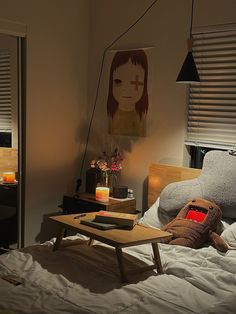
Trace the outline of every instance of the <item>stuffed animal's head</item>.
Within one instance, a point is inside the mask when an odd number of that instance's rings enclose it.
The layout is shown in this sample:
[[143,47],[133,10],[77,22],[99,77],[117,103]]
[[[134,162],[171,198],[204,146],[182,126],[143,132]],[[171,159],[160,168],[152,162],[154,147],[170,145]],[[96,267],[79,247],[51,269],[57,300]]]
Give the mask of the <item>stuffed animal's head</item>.
[[199,199],[194,199],[188,202],[180,211],[177,216],[179,218],[183,218],[185,219],[194,221],[206,227],[209,227],[210,230],[216,230],[217,226],[221,219],[221,211],[219,207],[213,202],[204,199],[198,198]]
[[232,218],[236,218],[236,162],[236,155],[232,155],[227,152],[213,150],[208,152],[205,156],[203,162],[203,167],[200,176],[195,179],[182,181],[171,183],[164,188],[160,195],[159,216],[165,218],[165,217],[174,218],[183,206],[191,199],[200,198],[215,202],[220,207],[223,217]]

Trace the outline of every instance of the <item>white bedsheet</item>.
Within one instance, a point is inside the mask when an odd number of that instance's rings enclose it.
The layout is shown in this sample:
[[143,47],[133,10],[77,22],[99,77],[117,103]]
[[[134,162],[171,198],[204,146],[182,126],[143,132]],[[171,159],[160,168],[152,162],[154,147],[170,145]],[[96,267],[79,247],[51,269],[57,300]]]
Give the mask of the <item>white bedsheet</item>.
[[[154,271],[128,276],[133,283],[121,284],[116,258],[113,248],[95,241],[95,246],[89,247],[85,244],[77,237],[70,237],[68,241],[72,239],[79,239],[74,245],[52,252],[51,241],[45,244],[30,247],[21,252],[16,250],[0,256],[0,277],[4,274],[11,273],[23,280],[21,285],[15,286],[0,278],[0,309],[12,310],[6,313],[53,313],[95,313],[99,314],[122,313],[160,313],[183,314],[187,313],[218,314],[235,313],[236,305],[236,250],[231,250],[224,254],[220,253],[212,247],[206,247],[196,250],[184,247],[159,244],[161,258],[165,274],[157,276]],[[126,269],[131,269],[144,263],[152,265],[152,250],[151,245],[143,245],[125,249]]]

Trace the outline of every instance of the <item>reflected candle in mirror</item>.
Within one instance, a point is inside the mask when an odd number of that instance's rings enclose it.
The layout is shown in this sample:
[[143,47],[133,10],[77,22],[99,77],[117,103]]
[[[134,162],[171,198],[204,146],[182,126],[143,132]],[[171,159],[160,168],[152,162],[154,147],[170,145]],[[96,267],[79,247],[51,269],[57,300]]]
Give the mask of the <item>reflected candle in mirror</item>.
[[108,202],[109,200],[109,188],[105,187],[97,187],[96,190],[95,198],[97,201],[104,202]]
[[2,182],[5,183],[15,183],[15,173],[13,172],[3,172],[2,175]]

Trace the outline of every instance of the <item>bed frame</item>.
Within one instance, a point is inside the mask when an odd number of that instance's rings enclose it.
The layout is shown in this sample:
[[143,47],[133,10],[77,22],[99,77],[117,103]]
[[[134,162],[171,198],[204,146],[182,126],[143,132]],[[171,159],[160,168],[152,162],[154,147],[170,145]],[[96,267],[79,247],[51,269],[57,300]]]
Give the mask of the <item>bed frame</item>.
[[158,196],[160,196],[162,189],[170,183],[175,182],[192,179],[198,177],[202,171],[199,169],[190,168],[174,166],[158,164],[151,164],[149,168],[148,181],[148,207],[150,207],[156,200]]

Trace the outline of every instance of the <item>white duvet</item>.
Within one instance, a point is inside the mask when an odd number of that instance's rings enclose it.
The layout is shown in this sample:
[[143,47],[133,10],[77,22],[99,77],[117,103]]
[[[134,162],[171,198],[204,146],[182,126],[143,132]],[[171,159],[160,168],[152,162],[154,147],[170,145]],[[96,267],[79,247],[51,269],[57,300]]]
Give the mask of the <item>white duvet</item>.
[[[160,313],[183,314],[188,313],[217,314],[236,313],[236,250],[230,250],[225,254],[220,253],[212,247],[206,247],[196,250],[184,247],[159,244],[161,258],[165,274],[159,275],[154,271],[129,276],[131,283],[127,284],[121,284],[117,262],[114,250],[110,247],[97,242],[91,247],[87,246],[78,236],[69,238],[65,241],[73,241],[71,246],[65,247],[56,252],[52,252],[52,242],[30,247],[21,252],[16,250],[0,256],[0,277],[6,274],[13,274],[16,278],[21,279],[22,284],[15,286],[0,278],[0,313],[41,313],[95,313],[99,314],[122,313]],[[152,245],[142,245],[125,249],[125,265],[128,270],[146,264],[152,264]]]

